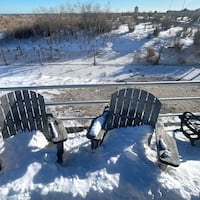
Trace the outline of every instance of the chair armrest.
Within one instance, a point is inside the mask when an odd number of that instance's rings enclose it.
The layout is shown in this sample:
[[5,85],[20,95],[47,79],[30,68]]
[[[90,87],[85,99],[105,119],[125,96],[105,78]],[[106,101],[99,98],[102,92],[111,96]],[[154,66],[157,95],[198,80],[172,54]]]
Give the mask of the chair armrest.
[[104,128],[105,122],[106,122],[106,118],[102,115],[99,116],[92,121],[91,125],[88,130],[87,134],[87,138],[90,139],[94,139],[101,140],[101,136],[100,135],[102,134],[100,134]]
[[179,158],[179,154],[175,139],[170,136],[170,135],[166,133],[164,129],[164,125],[160,119],[159,119],[156,124],[155,130],[156,138],[156,142],[157,150],[158,160],[162,163],[176,167],[178,167],[180,164]]
[[[109,107],[107,105],[104,109],[103,113],[94,119],[93,119],[89,128],[87,132],[87,138],[93,140],[93,139],[100,140],[103,138],[104,134],[102,134],[102,130],[106,129],[105,128],[105,126],[107,119],[109,111]],[[103,132],[105,132],[104,130]]]
[[61,120],[57,119],[57,118],[50,116],[48,118],[49,131],[51,135],[51,139],[53,143],[59,143],[64,141],[68,139],[68,134],[65,127],[64,126]]

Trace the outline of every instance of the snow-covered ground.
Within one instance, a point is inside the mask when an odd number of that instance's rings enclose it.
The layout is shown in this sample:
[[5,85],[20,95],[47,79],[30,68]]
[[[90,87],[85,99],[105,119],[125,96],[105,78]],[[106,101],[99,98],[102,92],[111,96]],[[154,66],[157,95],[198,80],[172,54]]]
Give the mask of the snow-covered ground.
[[[1,158],[3,168],[0,173],[0,200],[29,199],[117,199],[200,199],[200,193],[200,143],[193,147],[181,132],[173,133],[177,127],[173,126],[167,127],[167,132],[175,137],[179,150],[181,163],[178,168],[169,167],[164,171],[160,170],[156,164],[156,152],[153,145],[151,149],[147,144],[147,139],[152,130],[149,126],[123,128],[110,131],[106,140],[100,148],[93,152],[90,148],[90,143],[86,136],[86,130],[78,133],[69,134],[69,138],[65,143],[64,166],[56,165],[56,146],[46,148],[47,142],[41,132],[20,134],[0,142]],[[20,50],[16,50],[17,44],[10,43],[6,44],[2,42],[1,46],[10,65],[4,67],[2,56],[0,70],[0,86],[20,86],[49,85],[100,83],[110,82],[141,78],[162,77],[162,79],[189,80],[200,80],[200,69],[198,65],[173,65],[167,66],[163,59],[160,65],[155,66],[144,64],[141,60],[145,46],[152,45],[157,48],[159,44],[166,43],[179,28],[174,28],[169,32],[162,32],[158,38],[147,39],[148,33],[152,31],[149,27],[144,29],[144,25],[138,25],[133,33],[129,33],[126,24],[105,38],[99,38],[87,44],[81,40],[72,42],[57,46],[57,55],[54,51],[54,63],[44,59],[42,66],[39,60],[37,48],[39,44],[35,41],[27,40],[19,44],[24,55],[17,55],[14,63],[12,56]],[[92,65],[94,61],[91,52],[95,48],[97,52],[96,65]],[[192,38],[186,38],[185,43],[185,48],[190,48]],[[177,121],[176,117],[168,120]]]
[[[152,66],[145,61],[146,47],[151,46],[158,50],[162,46],[168,46],[174,42],[176,33],[181,29],[176,27],[168,31],[164,31],[160,33],[159,37],[148,39],[147,37],[152,31],[152,27],[142,24],[137,26],[133,33],[128,32],[127,25],[122,25],[119,29],[112,32],[112,34],[107,34],[95,39],[75,39],[59,42],[58,38],[54,38],[53,49],[53,62],[49,60],[50,53],[49,40],[45,39],[35,40],[36,39],[17,41],[0,41],[1,49],[3,50],[8,66],[6,66],[2,55],[0,57],[0,76],[2,85],[10,85],[61,84],[86,83],[102,82],[107,81],[137,80],[138,77],[160,77],[168,79],[171,78],[177,80],[199,80],[199,69],[200,57],[196,55],[197,51],[193,52],[192,37],[185,38],[184,43],[184,49],[182,53],[174,51],[174,48],[164,48],[159,65]],[[180,66],[178,58],[182,59],[181,55],[185,58],[186,64]],[[96,65],[93,65],[94,61],[93,52],[95,48],[96,52]],[[166,63],[172,63],[169,65]]]

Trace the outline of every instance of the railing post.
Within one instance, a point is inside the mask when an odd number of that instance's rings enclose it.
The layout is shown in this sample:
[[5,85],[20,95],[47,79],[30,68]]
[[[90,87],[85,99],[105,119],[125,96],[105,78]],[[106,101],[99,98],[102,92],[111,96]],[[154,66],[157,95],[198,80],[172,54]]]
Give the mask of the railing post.
[[93,52],[93,56],[94,60],[93,65],[96,66],[96,49],[94,49]]
[[42,66],[43,66],[42,58],[40,48],[38,51],[39,61]]
[[7,64],[8,66],[8,63],[4,54],[3,48],[2,50],[1,48],[1,53],[3,60],[6,66]]

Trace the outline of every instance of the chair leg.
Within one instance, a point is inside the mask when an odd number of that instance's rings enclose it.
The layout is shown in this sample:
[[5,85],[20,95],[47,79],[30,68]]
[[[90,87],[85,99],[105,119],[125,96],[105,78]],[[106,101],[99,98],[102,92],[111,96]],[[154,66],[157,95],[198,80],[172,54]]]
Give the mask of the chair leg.
[[148,146],[152,145],[151,144],[151,139],[152,141],[153,134],[150,134],[148,137]]
[[99,140],[92,139],[91,142],[91,148],[92,150],[96,149],[99,145]]
[[91,139],[91,146],[92,150],[97,149],[98,146],[102,145],[103,142],[105,137],[106,133],[105,131],[101,131],[101,135],[99,139]]
[[58,144],[57,142],[57,163],[62,164],[63,162],[63,156],[62,158],[64,151],[64,147],[63,142],[59,142]]

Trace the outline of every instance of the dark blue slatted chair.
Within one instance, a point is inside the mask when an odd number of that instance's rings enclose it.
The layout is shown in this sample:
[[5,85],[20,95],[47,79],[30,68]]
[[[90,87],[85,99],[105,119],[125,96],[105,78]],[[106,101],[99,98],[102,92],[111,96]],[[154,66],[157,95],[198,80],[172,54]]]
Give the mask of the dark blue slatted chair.
[[63,161],[62,156],[64,151],[63,148],[63,142],[67,140],[67,132],[62,122],[51,114],[47,114],[46,111],[44,99],[42,95],[33,91],[27,90],[17,90],[19,91],[14,91],[4,95],[0,99],[0,130],[3,138],[5,139],[9,137],[17,134],[21,132],[34,131],[38,130],[42,132],[48,141],[57,144],[57,162],[62,163]]
[[[161,106],[161,103],[157,97],[146,91],[140,89],[134,88],[128,88],[126,89],[122,89],[117,91],[112,94],[109,107],[104,110],[103,114],[99,116],[92,121],[87,133],[87,137],[91,140],[91,148],[95,149],[103,143],[104,139],[108,133],[108,131],[117,128],[131,126],[140,126],[146,124],[151,125],[155,131],[158,157],[159,162],[168,165],[175,166],[175,167],[179,166],[179,155],[176,143],[177,142],[164,131],[164,126],[158,118]],[[165,156],[166,149],[163,149],[163,143],[167,146],[170,156]],[[97,126],[102,128],[98,130],[99,132],[94,134],[95,128],[97,131]]]

